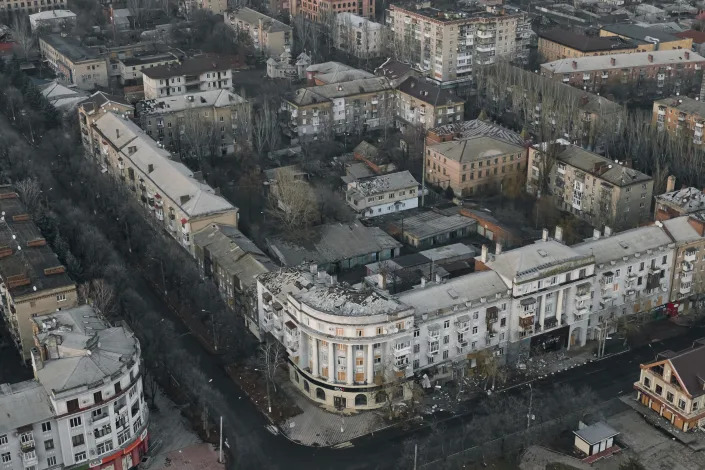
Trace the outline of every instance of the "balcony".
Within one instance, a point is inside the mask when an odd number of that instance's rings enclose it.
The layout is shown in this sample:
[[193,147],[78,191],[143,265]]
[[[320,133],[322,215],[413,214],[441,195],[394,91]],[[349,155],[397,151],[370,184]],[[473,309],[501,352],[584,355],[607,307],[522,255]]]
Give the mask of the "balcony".
[[476,44],[475,47],[476,51],[480,53],[484,53],[491,52],[495,50],[495,48],[494,44]]
[[479,38],[487,39],[494,38],[495,34],[495,30],[485,29],[478,29],[476,32],[476,36]]
[[469,323],[470,319],[469,315],[462,315],[457,318],[457,319],[455,323],[458,332],[464,332],[468,331],[470,327]]
[[457,343],[456,348],[458,354],[463,354],[467,352],[468,350],[468,342],[466,341],[462,342]]
[[26,451],[23,450],[22,454],[22,458],[23,464],[25,468],[36,467],[38,463],[38,460],[36,452],[33,447],[32,450]]
[[522,308],[522,313],[519,315],[533,315],[535,311],[537,302],[533,296],[520,300],[520,304]]
[[605,79],[609,78],[609,74],[607,72],[603,72],[601,75],[602,80],[603,79]]
[[534,321],[534,316],[533,314],[529,315],[524,314],[520,314],[519,321],[519,326],[524,330],[526,330],[533,329]]
[[406,342],[397,343],[394,347],[394,354],[395,358],[406,356],[411,353],[411,345],[410,341],[406,341]]
[[680,276],[681,283],[682,282],[688,282],[692,281],[693,277],[693,272],[691,271],[683,271]]
[[584,315],[588,314],[589,310],[590,309],[586,306],[582,307],[578,307],[574,312],[574,316],[577,318],[583,318]]
[[486,309],[486,322],[489,324],[496,323],[498,320],[499,311],[498,307],[494,306]]
[[692,263],[696,261],[697,253],[695,250],[688,250],[684,252],[684,254],[683,258],[685,262]]
[[682,282],[679,289],[679,293],[682,295],[686,295],[690,293],[692,288],[692,283],[686,283]]
[[636,296],[636,290],[632,288],[633,289],[629,289],[624,293],[625,299],[634,299]]

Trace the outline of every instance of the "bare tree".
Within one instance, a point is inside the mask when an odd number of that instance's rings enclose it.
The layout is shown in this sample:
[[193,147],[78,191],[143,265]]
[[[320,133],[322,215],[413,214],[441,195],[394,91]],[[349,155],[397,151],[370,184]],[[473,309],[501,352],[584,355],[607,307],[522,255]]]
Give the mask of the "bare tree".
[[28,60],[30,54],[36,46],[36,38],[32,32],[27,18],[20,15],[15,15],[11,29],[13,39],[18,45],[21,50],[25,60]]
[[41,205],[42,191],[39,182],[34,178],[28,178],[15,183],[15,187],[23,202],[29,211],[34,214],[38,211]]
[[116,312],[116,299],[113,287],[103,279],[94,279],[88,283],[84,283],[79,286],[79,295],[82,300],[86,302],[90,302],[94,308],[104,316],[108,318],[112,317]]
[[150,12],[150,10],[156,6],[154,0],[127,0],[126,5],[133,19],[136,28],[141,28],[143,24]]
[[265,380],[269,414],[272,412],[271,397],[270,389],[273,389],[275,394],[277,391],[275,378],[278,369],[286,363],[285,352],[284,348],[278,340],[268,337],[265,342],[259,346],[259,367],[262,369]]
[[313,190],[307,181],[298,178],[291,168],[283,168],[276,171],[275,181],[271,184],[269,198],[270,210],[284,225],[287,230],[294,230],[309,226],[318,218],[317,201]]
[[182,126],[179,135],[179,145],[182,156],[201,162],[220,154],[220,141],[218,131],[215,124],[206,118],[198,111],[194,109],[185,114]]

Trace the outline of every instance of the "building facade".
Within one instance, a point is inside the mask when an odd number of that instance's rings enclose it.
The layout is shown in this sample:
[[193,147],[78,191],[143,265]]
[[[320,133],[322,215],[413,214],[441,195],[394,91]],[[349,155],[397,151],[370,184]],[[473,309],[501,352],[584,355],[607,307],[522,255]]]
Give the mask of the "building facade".
[[123,98],[111,95],[101,92],[96,92],[78,105],[78,116],[82,142],[85,150],[88,154],[92,154],[95,147],[97,147],[97,142],[93,142],[93,135],[91,129],[96,120],[103,116],[106,112],[111,112],[126,116],[131,119],[134,118],[134,106],[126,102]]
[[653,179],[647,175],[571,144],[554,143],[547,146],[543,144],[543,150],[536,147],[529,148],[527,184],[527,192],[538,195],[546,184],[558,208],[572,213],[596,227],[609,226],[619,230],[634,227],[650,218],[650,207],[653,191]]
[[343,2],[336,0],[289,0],[290,16],[295,17],[299,15],[308,20],[321,23],[325,23],[329,21],[335,21],[335,15],[346,12],[355,14],[362,17],[373,19],[375,18],[375,2],[370,0],[354,0],[350,2]]
[[349,182],[346,189],[346,200],[349,206],[362,217],[373,217],[411,209],[418,207],[419,184],[409,171],[405,171],[360,179]]
[[435,127],[461,121],[464,117],[464,99],[454,94],[452,90],[444,89],[434,83],[414,77],[409,77],[400,83],[396,88],[396,117],[399,127],[404,127],[408,125],[421,127],[424,131]]
[[171,53],[157,53],[155,54],[143,54],[118,60],[119,80],[121,85],[133,85],[141,83],[142,79],[142,69],[177,63],[179,59]]
[[703,145],[703,129],[705,126],[705,104],[697,100],[684,96],[673,96],[671,97],[654,101],[652,117],[652,123],[660,130],[664,130],[671,134],[682,136],[692,140],[694,144]]
[[280,57],[283,52],[293,50],[293,28],[277,20],[252,9],[245,7],[241,7],[224,13],[224,19],[225,23],[236,31],[246,33],[251,37],[255,49],[261,51],[262,54],[269,57]]
[[443,188],[451,188],[456,195],[467,196],[497,192],[511,184],[520,183],[526,171],[527,163],[527,151],[524,147],[493,137],[482,135],[426,145],[424,155],[424,169],[426,181]]
[[108,72],[107,61],[95,51],[82,45],[77,41],[71,38],[52,34],[39,37],[39,47],[41,55],[48,63],[63,83],[73,85],[83,90],[92,90],[98,87],[108,88]]
[[335,18],[337,29],[334,46],[338,49],[360,59],[364,59],[380,57],[383,55],[386,49],[386,37],[384,26],[380,24],[350,12],[337,13]]
[[11,0],[0,0],[0,13],[24,14],[25,13],[30,14],[41,11],[54,9],[65,10],[67,6],[66,0],[37,0],[37,3],[26,2]]
[[76,14],[69,10],[53,9],[42,9],[36,13],[29,15],[30,26],[34,33],[38,30],[47,31],[54,33],[58,33],[62,31],[72,31],[76,24]]
[[443,11],[429,8],[412,10],[396,5],[390,5],[386,17],[392,36],[391,46],[402,60],[413,65],[435,81],[447,83],[454,83],[472,80],[473,64],[484,65],[494,63],[499,56],[522,60],[528,57],[528,48],[531,31],[528,15],[521,12],[515,13],[491,13],[484,9],[461,11]]
[[616,36],[626,40],[637,41],[639,45],[639,51],[691,50],[692,46],[692,38],[687,37],[685,38],[679,37],[668,32],[663,29],[654,27],[642,26],[636,24],[622,23],[608,24],[602,27],[599,33],[600,37],[612,37]]
[[671,284],[671,289],[669,295],[671,314],[680,313],[687,313],[700,306],[701,294],[705,292],[705,212],[699,212],[688,215],[669,219],[662,222],[664,229],[675,243],[674,259]]
[[637,43],[622,38],[618,36],[600,37],[588,36],[568,30],[558,29],[551,29],[538,32],[538,52],[541,60],[548,62],[561,59],[600,55],[606,55],[618,53],[629,53],[642,51]]

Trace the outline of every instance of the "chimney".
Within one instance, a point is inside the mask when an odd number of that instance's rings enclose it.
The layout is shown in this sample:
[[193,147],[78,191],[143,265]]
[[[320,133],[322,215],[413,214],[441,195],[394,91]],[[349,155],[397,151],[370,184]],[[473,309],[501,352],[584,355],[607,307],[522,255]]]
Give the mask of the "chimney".
[[150,173],[154,171],[154,165],[150,163],[149,165],[148,163],[148,173]]
[[483,244],[482,246],[481,257],[481,261],[484,263],[486,263],[488,259],[488,249],[487,245]]
[[610,57],[610,62],[612,66],[615,66],[616,64],[616,58],[612,57],[611,59]]
[[43,369],[43,361],[39,350],[36,346],[31,349],[31,357],[33,365],[34,370],[37,371]]
[[606,226],[604,227],[604,231],[603,233],[604,237],[608,237],[611,236],[612,232],[612,230],[610,227]]
[[377,285],[379,289],[385,290],[386,288],[387,283],[386,274],[382,273],[378,273],[377,278]]
[[421,288],[425,288],[426,283],[426,279],[425,277],[421,277],[420,282]]
[[555,229],[554,239],[559,242],[563,242],[562,237],[563,236],[562,227],[558,226],[556,226]]
[[543,241],[547,241],[549,236],[549,232],[548,229],[544,228],[542,232],[542,239]]
[[666,190],[667,194],[669,192],[673,192],[675,189],[676,178],[675,175],[669,175],[667,179]]
[[119,138],[120,137],[120,133],[119,129],[114,130],[116,131],[116,138]]
[[501,243],[497,242],[495,246],[495,253],[496,255],[500,255],[502,252],[502,247]]
[[594,229],[593,232],[593,239],[595,240],[599,240],[601,235],[600,230],[596,229]]
[[572,63],[572,67],[573,69],[577,69],[578,64],[577,61],[573,60]]
[[438,273],[436,273],[435,276],[435,282],[438,284],[440,284],[442,281],[441,275]]
[[648,54],[648,62],[652,63],[653,62],[654,58],[652,54]]
[[684,53],[685,59],[690,59],[690,53],[689,51],[685,51]]

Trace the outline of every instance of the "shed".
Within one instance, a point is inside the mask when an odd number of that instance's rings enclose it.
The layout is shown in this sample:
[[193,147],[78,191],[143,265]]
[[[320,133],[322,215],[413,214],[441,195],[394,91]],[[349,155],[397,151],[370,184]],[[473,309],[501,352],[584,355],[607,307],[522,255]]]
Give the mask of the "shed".
[[614,447],[614,437],[620,433],[604,422],[601,421],[589,426],[584,426],[581,422],[581,429],[574,431],[575,437],[575,447],[588,456],[594,455]]

